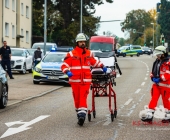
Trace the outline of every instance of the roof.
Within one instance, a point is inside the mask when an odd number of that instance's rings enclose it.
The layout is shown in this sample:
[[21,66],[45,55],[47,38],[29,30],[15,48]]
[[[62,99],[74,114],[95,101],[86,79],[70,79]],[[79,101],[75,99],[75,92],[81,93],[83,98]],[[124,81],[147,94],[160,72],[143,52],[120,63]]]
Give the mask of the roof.
[[92,36],[90,40],[90,42],[96,42],[107,43],[114,44],[115,43],[114,38],[115,37],[101,36]]
[[[36,43],[35,43],[32,45],[37,44],[44,44],[44,42],[38,42]],[[45,43],[48,44],[55,44],[57,43],[47,42]]]
[[27,50],[27,48],[12,48],[10,49],[21,50]]

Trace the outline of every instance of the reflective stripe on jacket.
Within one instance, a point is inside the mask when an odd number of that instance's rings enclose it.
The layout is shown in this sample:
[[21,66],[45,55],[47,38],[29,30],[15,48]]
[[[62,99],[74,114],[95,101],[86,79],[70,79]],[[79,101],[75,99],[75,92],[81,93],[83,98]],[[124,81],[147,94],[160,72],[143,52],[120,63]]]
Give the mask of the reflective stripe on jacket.
[[91,83],[92,77],[91,79],[91,74],[90,67],[103,67],[103,64],[99,61],[94,58],[93,53],[85,48],[85,54],[81,54],[83,53],[83,49],[80,48],[76,46],[74,50],[73,50],[68,53],[67,54],[64,60],[64,62],[61,67],[61,69],[65,74],[69,69],[73,74],[73,76],[69,78],[69,82],[72,83],[80,83],[84,84],[87,83],[87,84]]

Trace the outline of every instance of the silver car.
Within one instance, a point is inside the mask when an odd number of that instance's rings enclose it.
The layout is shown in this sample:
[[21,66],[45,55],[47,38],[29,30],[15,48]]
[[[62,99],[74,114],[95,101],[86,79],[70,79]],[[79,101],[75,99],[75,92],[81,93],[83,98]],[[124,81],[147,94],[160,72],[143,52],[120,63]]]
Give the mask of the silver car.
[[7,105],[8,99],[8,81],[7,80],[6,73],[0,64],[0,109],[4,109]]

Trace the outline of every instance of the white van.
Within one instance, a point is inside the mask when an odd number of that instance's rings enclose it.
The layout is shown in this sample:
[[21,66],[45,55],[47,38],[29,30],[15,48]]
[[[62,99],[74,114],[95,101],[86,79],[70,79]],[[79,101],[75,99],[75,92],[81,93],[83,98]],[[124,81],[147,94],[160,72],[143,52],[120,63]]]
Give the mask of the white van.
[[[51,48],[53,47],[57,48],[57,44],[56,43],[52,43],[48,42],[47,41],[46,45],[45,49],[46,47],[46,52],[50,52]],[[37,47],[40,47],[43,51],[44,49],[44,42],[40,42],[38,43],[34,43],[32,47],[33,49],[37,49]]]

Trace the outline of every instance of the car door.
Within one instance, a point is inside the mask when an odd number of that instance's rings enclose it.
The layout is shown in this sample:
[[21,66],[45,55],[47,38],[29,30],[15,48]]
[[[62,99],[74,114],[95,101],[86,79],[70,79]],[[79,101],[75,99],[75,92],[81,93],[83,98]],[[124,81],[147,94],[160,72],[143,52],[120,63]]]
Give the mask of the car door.
[[32,57],[29,53],[28,50],[25,50],[26,57],[25,61],[26,59],[26,67],[27,69],[31,69],[32,67]]

